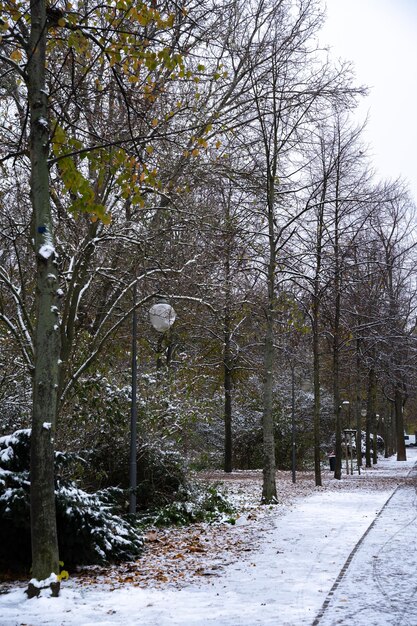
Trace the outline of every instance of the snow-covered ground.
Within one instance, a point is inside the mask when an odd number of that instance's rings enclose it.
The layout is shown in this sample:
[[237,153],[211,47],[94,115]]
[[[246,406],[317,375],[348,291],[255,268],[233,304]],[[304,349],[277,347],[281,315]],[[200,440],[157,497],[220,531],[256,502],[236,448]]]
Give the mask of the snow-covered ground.
[[[27,600],[22,585],[16,585],[0,597],[0,626],[76,625],[171,626],[285,626],[353,624],[357,626],[412,626],[417,624],[417,609],[414,596],[417,586],[416,480],[409,473],[417,459],[417,449],[409,449],[407,461],[399,463],[394,459],[380,459],[377,466],[336,482],[327,471],[323,488],[300,487],[301,475],[295,488],[287,478],[288,501],[282,506],[261,509],[248,503],[244,488],[259,488],[259,481],[229,481],[231,490],[244,510],[235,526],[199,529],[199,544],[194,530],[173,531],[168,545],[169,530],[155,536],[155,550],[129,568],[129,577],[113,569],[111,577],[73,578],[63,583],[60,598],[43,597]],[[153,561],[160,572],[154,581],[149,574]],[[201,546],[207,529],[206,550]],[[298,489],[296,497],[291,497],[291,489]],[[184,554],[189,546],[190,560]],[[183,574],[188,567],[190,576]]]

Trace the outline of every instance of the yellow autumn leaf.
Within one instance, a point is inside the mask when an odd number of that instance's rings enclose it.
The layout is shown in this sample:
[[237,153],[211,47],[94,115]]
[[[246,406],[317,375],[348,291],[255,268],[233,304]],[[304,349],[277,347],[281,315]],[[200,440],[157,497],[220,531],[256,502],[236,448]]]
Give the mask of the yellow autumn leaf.
[[151,123],[153,127],[156,127],[158,124],[158,119],[156,118],[154,118]]
[[14,49],[10,56],[11,60],[12,60],[18,63],[19,62],[22,60],[22,52],[18,49]]
[[196,147],[194,150],[193,148],[192,155],[192,156],[197,157],[199,155],[199,151]]

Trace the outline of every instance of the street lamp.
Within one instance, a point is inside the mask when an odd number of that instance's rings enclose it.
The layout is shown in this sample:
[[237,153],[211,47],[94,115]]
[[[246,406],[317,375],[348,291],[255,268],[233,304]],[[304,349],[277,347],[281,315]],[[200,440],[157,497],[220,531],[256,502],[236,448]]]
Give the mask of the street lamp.
[[175,321],[176,317],[175,311],[171,305],[165,300],[161,300],[152,306],[149,312],[149,316],[151,324],[157,332],[164,333],[168,331]]
[[[348,453],[348,445],[347,432],[345,428],[344,430],[345,451],[346,459],[346,470],[347,474],[349,474]],[[342,402],[342,407],[349,407],[348,420],[348,425],[350,429],[350,401],[346,400]]]
[[360,412],[358,412],[357,419],[357,452],[358,472],[360,475],[360,468],[363,464],[362,459],[362,425],[367,413],[366,408],[361,408]]
[[[133,290],[134,300],[134,305],[132,315],[132,347],[131,384],[132,388],[131,407],[130,440],[129,488],[129,513],[135,514],[137,502],[136,494],[137,484],[137,448],[136,444],[137,436],[137,324],[136,301],[136,283]],[[169,330],[176,318],[176,314],[172,306],[164,300],[161,300],[152,306],[149,312],[149,319],[154,329],[158,332],[163,334]]]
[[340,480],[342,473],[342,438],[341,417],[342,407],[350,404],[349,401],[344,401],[337,407],[336,418],[335,448],[336,459],[335,460],[335,467],[334,478]]
[[388,458],[389,457],[388,450],[388,446],[387,425],[387,421],[386,421],[384,416],[381,417],[382,427],[382,433],[384,445],[384,458]]
[[342,405],[346,407],[349,407],[348,418],[348,424],[350,429],[350,402],[347,400],[346,400],[342,402]]

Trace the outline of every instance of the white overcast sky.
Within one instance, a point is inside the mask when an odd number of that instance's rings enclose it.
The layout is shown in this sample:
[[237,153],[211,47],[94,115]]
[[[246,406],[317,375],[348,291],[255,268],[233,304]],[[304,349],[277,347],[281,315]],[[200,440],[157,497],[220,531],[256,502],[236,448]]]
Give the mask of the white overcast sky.
[[370,87],[370,93],[361,105],[360,112],[363,119],[369,111],[369,122],[366,140],[370,145],[371,160],[379,178],[394,179],[400,176],[408,181],[412,195],[417,204],[417,0],[322,0],[327,9],[327,21],[322,36],[322,42],[331,45],[332,56],[353,61],[356,69],[357,82]]

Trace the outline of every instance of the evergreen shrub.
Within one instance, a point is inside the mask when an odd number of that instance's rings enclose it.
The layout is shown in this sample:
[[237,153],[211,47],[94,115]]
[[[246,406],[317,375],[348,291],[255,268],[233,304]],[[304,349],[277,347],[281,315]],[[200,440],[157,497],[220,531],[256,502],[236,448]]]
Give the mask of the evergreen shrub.
[[166,442],[164,446],[157,442],[153,444],[149,442],[142,442],[139,447],[137,472],[138,470],[138,480],[137,497],[138,507],[142,510],[164,506],[183,498],[181,494],[186,486],[186,468],[185,463],[180,453],[174,449]]
[[[75,460],[81,462],[81,458],[71,455],[57,452],[55,462],[57,519],[60,559],[64,562],[66,570],[78,565],[95,564],[131,560],[140,554],[143,541],[129,521],[116,514],[116,501],[120,494],[120,490],[103,490],[94,494],[89,494],[78,487],[68,476],[67,466]],[[17,431],[10,436],[0,437],[0,538],[0,570],[5,571],[19,571],[28,570],[31,562],[30,531],[30,476],[29,472],[30,460],[30,429]]]
[[150,525],[160,527],[172,525],[186,525],[201,522],[216,523],[223,522],[234,523],[234,517],[235,511],[233,507],[222,492],[214,485],[207,487],[194,483],[180,488],[178,492],[176,501],[155,510],[149,511],[142,516],[142,522],[146,525]]

